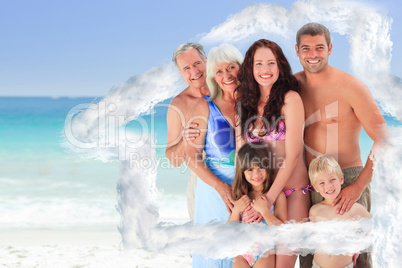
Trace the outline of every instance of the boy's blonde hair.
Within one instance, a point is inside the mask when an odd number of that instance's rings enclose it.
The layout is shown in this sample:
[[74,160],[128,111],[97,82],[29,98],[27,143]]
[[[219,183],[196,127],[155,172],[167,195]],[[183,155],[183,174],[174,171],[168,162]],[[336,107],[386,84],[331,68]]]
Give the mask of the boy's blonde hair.
[[342,171],[340,166],[336,160],[332,157],[327,155],[321,155],[316,158],[312,160],[309,166],[309,172],[308,172],[311,183],[314,185],[317,177],[320,175],[328,175],[334,173],[336,174],[339,179],[342,177]]

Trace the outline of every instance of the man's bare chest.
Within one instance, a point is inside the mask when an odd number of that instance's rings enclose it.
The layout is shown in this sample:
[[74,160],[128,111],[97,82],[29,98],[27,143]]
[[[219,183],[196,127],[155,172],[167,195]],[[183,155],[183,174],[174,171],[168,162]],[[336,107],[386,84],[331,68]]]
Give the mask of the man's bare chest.
[[306,126],[311,124],[316,123],[324,125],[328,124],[337,123],[344,121],[347,117],[354,116],[353,110],[349,103],[339,94],[332,92],[320,92],[320,94],[303,94],[302,96],[305,112]]

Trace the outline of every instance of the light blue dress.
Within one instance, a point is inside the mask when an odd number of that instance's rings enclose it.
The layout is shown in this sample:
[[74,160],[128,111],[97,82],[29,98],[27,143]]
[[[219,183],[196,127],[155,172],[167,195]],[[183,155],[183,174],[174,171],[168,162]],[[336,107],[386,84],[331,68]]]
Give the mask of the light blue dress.
[[[205,149],[206,154],[205,163],[216,176],[224,182],[233,185],[234,176],[235,138],[235,129],[229,124],[213,101],[208,101],[209,109],[208,127],[205,142]],[[199,178],[197,178],[197,182],[195,198],[195,208],[194,225],[198,225],[212,223],[221,223],[226,224],[228,220],[229,214],[223,201],[218,192]],[[199,268],[232,267],[233,258],[229,258],[217,260],[218,259],[205,258],[199,255],[193,254],[193,268]]]

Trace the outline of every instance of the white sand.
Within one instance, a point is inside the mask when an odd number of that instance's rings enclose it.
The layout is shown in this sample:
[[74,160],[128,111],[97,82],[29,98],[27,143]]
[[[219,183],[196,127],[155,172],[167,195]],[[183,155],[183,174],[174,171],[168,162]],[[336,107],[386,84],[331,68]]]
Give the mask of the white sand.
[[95,231],[49,230],[22,230],[0,231],[0,246],[31,246],[54,245],[119,245],[121,240],[121,236],[117,229],[114,231]]
[[121,237],[119,231],[93,231],[71,230],[16,230],[4,231],[0,231],[0,267],[64,267],[105,267],[110,268],[119,267],[191,267],[191,256],[174,256],[145,251],[141,249],[129,250],[122,250],[120,246]]

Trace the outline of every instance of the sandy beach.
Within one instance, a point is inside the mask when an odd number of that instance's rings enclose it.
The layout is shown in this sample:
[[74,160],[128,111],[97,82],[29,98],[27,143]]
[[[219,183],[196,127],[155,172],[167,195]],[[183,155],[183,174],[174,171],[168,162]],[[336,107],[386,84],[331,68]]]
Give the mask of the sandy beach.
[[0,246],[13,246],[17,247],[51,245],[74,245],[78,246],[85,245],[98,245],[102,246],[111,245],[119,245],[121,240],[121,236],[116,227],[116,230],[98,231],[70,230],[39,229],[37,230],[0,230]]
[[100,231],[76,230],[9,230],[0,232],[0,267],[111,267],[191,267],[191,256],[174,256],[146,251],[141,249],[129,250],[123,250],[120,245],[121,239],[120,233],[117,231],[110,230]]

